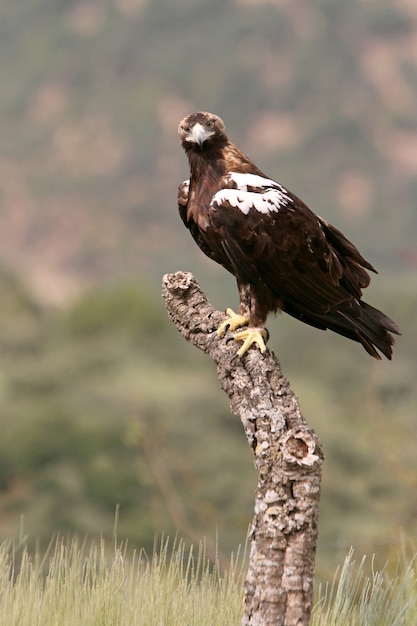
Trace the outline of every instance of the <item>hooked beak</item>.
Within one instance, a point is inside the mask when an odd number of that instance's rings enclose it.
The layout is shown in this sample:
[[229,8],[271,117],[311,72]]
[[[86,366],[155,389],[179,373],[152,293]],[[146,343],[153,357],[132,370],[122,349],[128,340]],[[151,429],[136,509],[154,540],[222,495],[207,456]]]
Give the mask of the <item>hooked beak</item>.
[[197,143],[201,147],[206,139],[208,139],[213,133],[199,123],[196,123],[190,131],[187,137],[187,141]]

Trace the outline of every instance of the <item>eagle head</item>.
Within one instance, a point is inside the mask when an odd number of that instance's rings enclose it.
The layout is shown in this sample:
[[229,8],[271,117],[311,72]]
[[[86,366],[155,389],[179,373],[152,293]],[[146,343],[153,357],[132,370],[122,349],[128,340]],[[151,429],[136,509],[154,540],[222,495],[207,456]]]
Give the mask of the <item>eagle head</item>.
[[215,137],[225,137],[225,126],[223,120],[219,117],[208,112],[196,112],[185,117],[180,123],[178,129],[178,133],[183,143],[188,144],[197,144],[202,149],[204,142]]

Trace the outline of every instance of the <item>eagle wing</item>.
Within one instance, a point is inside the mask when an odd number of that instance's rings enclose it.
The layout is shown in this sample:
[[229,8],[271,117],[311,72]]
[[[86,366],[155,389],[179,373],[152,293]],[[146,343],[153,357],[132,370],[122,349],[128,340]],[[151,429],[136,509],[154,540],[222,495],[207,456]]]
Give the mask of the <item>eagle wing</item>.
[[189,193],[190,181],[191,180],[187,179],[180,184],[178,188],[178,209],[182,220],[187,227],[187,208],[189,197]]
[[[350,242],[335,228],[317,216],[297,197],[276,182],[258,175],[231,173],[224,178],[224,187],[213,196],[210,207],[210,227],[213,237],[221,241],[222,249],[229,265],[233,266],[233,272],[241,282],[256,286],[261,283],[269,287],[284,304],[283,309],[299,318],[304,314],[313,319],[316,313],[319,317],[339,308],[341,303],[360,299],[362,289],[369,284],[370,279],[366,269],[376,271],[360,254],[354,245]],[[313,325],[321,325],[317,319]]]
[[184,224],[190,232],[193,238],[202,251],[211,259],[222,265],[230,272],[234,274],[234,269],[223,249],[222,243],[213,233],[212,229],[208,229],[211,236],[207,237],[206,231],[201,229],[197,221],[194,220],[192,216],[188,215],[189,202],[190,198],[190,180],[188,179],[180,184],[178,188],[178,208],[180,216]]
[[[188,179],[180,183],[178,190],[178,208],[180,216],[185,226],[189,229],[192,236],[202,251],[210,258],[216,261],[220,262],[216,257],[215,251],[208,245],[205,237],[198,225],[194,220],[188,218],[187,211],[189,200],[190,180]],[[230,271],[232,271],[230,267],[225,267]]]

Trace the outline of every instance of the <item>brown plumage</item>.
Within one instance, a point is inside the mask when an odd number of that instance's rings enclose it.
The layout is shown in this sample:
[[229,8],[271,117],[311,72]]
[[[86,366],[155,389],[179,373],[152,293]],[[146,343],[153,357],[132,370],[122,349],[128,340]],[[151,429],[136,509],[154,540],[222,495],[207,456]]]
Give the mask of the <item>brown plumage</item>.
[[190,179],[179,186],[178,203],[181,217],[197,243],[206,255],[221,265],[236,277],[240,296],[239,314],[228,311],[230,317],[219,329],[219,337],[227,331],[247,326],[246,330],[238,332],[233,338],[244,343],[238,352],[240,356],[255,342],[264,352],[265,324],[269,313],[281,310],[308,324],[321,329],[329,329],[362,344],[373,357],[380,358],[379,351],[390,360],[394,341],[390,333],[401,334],[397,325],[381,312],[361,300],[362,291],[371,281],[367,270],[375,271],[371,264],[364,259],[354,245],[337,229],[315,214],[294,194],[262,173],[227,137],[223,121],[212,113],[200,112],[188,116],[180,123],[178,131],[190,165]]

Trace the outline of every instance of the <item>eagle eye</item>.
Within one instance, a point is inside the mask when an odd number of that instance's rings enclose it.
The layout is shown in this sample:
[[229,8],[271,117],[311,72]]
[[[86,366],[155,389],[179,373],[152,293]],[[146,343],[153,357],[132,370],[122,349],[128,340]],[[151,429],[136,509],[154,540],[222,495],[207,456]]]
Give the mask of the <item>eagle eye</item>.
[[211,129],[214,128],[214,120],[209,120],[206,124],[207,128]]

